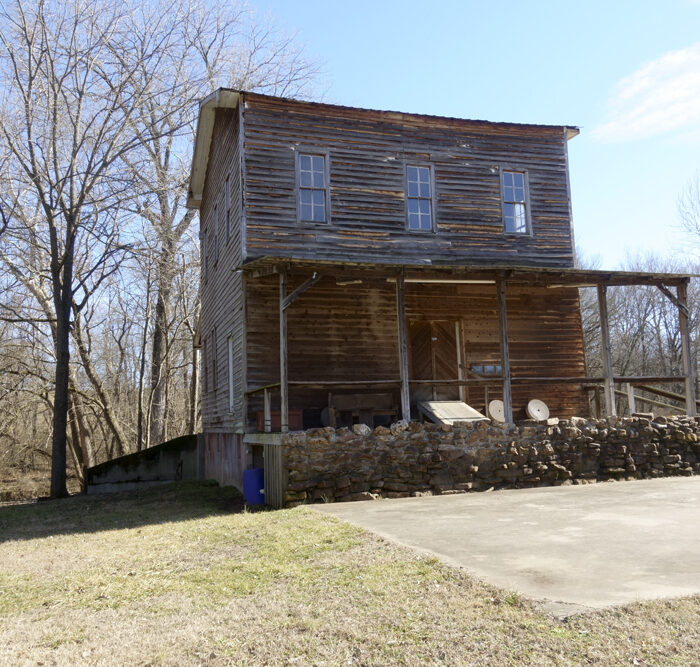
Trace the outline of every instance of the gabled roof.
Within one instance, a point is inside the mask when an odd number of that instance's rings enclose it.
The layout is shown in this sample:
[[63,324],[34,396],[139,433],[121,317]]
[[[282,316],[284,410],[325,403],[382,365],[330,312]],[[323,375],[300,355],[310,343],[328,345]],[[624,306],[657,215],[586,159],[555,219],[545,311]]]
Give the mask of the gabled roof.
[[[200,102],[200,106],[193,155],[187,201],[187,207],[196,209],[200,207],[209,158],[216,108],[232,109],[237,108],[242,96],[249,95],[261,98],[280,99],[265,95],[224,88],[219,88]],[[289,99],[288,103],[318,108],[320,112],[324,109],[346,110],[350,112],[399,116],[428,123],[439,121],[508,128],[563,128],[568,140],[579,134],[579,129],[573,126],[496,122],[391,111],[352,107],[318,102],[305,102]]]

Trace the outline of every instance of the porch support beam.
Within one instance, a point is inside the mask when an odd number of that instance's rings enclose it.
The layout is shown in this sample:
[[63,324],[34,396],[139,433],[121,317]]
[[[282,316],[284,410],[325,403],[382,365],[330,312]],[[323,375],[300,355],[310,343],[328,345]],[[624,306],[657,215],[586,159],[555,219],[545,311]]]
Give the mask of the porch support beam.
[[506,281],[500,278],[496,283],[498,306],[501,362],[502,366],[504,419],[505,423],[513,423],[511,380],[507,324],[506,287]]
[[614,380],[609,330],[609,320],[607,304],[607,287],[600,283],[597,287],[600,325],[601,329],[601,354],[604,376],[604,395],[606,416],[615,416],[616,412],[614,388]]
[[634,391],[634,387],[631,383],[626,383],[626,392],[628,403],[629,415],[632,416],[636,411],[636,404]]
[[314,272],[311,278],[310,278],[303,283],[283,299],[283,307],[285,310],[291,305],[305,292],[323,277],[320,273]]
[[687,282],[677,286],[677,293],[682,357],[683,369],[685,377],[685,390],[686,412],[689,416],[697,416],[695,385],[695,371],[691,353],[690,334],[688,318],[687,297]]
[[402,272],[396,281],[397,328],[398,332],[398,345],[401,387],[401,409],[402,419],[410,421],[411,417],[410,410],[410,392],[408,372],[408,358],[406,328],[405,297],[405,282],[404,275]]
[[285,301],[287,294],[287,273],[286,269],[281,269],[279,273],[279,333],[280,355],[280,424],[282,433],[288,432],[288,375],[287,352],[287,317],[285,305]]

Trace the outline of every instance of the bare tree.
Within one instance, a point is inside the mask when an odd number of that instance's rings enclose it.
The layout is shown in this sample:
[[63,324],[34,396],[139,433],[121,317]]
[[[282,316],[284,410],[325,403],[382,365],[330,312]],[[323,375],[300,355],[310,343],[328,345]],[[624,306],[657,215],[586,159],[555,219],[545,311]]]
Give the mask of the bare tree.
[[[197,429],[198,357],[191,347],[198,314],[197,279],[197,217],[183,207],[198,100],[217,86],[225,85],[291,96],[307,96],[318,75],[318,66],[306,57],[293,36],[286,35],[239,3],[212,6],[179,0],[149,3],[70,0],[66,2],[14,0],[2,6],[3,30],[0,37],[0,241],[1,286],[8,286],[0,301],[0,319],[18,334],[12,363],[2,366],[0,403],[17,411],[17,395],[42,401],[42,414],[51,414],[52,496],[64,495],[67,445],[76,470],[101,458],[131,450],[130,441],[155,444],[167,435]],[[13,443],[41,430],[3,427],[0,438]],[[14,391],[12,377],[24,373],[28,384]]]
[[[173,283],[177,270],[179,256],[192,251],[193,237],[186,234],[196,220],[194,211],[184,209],[190,154],[198,101],[218,85],[229,85],[239,88],[295,96],[308,94],[319,73],[319,65],[307,58],[295,38],[274,27],[268,20],[260,24],[252,11],[237,3],[213,7],[178,1],[155,5],[134,16],[133,36],[127,52],[135,59],[136,86],[146,88],[159,81],[160,95],[144,96],[132,119],[132,130],[143,148],[135,165],[133,156],[125,157],[125,163],[139,184],[142,195],[134,204],[132,211],[146,220],[152,234],[147,251],[153,262],[152,273],[155,287],[150,372],[149,430],[146,445],[160,443],[166,436],[166,397],[171,371],[169,366],[173,335]],[[145,32],[157,35],[162,47],[157,72],[141,56]]]
[[[128,30],[128,6],[80,0],[58,3],[40,1],[29,5],[18,0],[2,9],[3,32],[0,36],[0,75],[5,91],[2,107],[1,139],[10,161],[5,188],[13,216],[8,230],[18,239],[30,231],[34,246],[25,249],[39,258],[40,276],[46,276],[50,287],[56,361],[53,412],[51,496],[65,496],[66,444],[69,406],[71,313],[84,306],[90,293],[119,265],[115,260],[121,249],[116,215],[107,213],[114,211],[115,202],[129,191],[129,183],[116,168],[119,159],[135,148],[138,142],[129,131],[133,111],[152,91],[146,87],[134,88],[135,65],[115,56],[114,44],[127,42]],[[153,41],[145,44],[140,56],[146,61],[156,61],[160,45]],[[21,267],[21,256],[3,258]],[[76,276],[76,258],[81,258],[81,276]]]

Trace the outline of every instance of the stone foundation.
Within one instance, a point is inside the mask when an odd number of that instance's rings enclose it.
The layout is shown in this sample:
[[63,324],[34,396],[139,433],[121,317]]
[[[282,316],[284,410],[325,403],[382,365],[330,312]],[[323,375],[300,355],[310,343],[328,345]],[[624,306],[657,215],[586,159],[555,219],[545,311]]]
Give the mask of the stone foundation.
[[546,422],[526,422],[509,426],[486,422],[453,426],[399,422],[389,428],[355,425],[352,430],[327,428],[291,433],[283,438],[282,445],[288,471],[287,507],[309,502],[343,501],[456,493],[493,489],[592,483],[602,480],[619,480],[700,474],[700,421],[687,417],[633,418],[550,420]]

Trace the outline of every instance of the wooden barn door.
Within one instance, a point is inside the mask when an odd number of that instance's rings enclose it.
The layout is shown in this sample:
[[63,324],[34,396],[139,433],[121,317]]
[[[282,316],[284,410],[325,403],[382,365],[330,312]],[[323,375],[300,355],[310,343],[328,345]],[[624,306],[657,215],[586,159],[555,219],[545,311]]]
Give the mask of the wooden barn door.
[[[409,321],[410,371],[410,380],[453,380],[459,378],[458,363],[458,343],[454,321]],[[459,400],[460,392],[457,386],[444,386],[414,385],[410,388],[413,402],[429,400]]]

